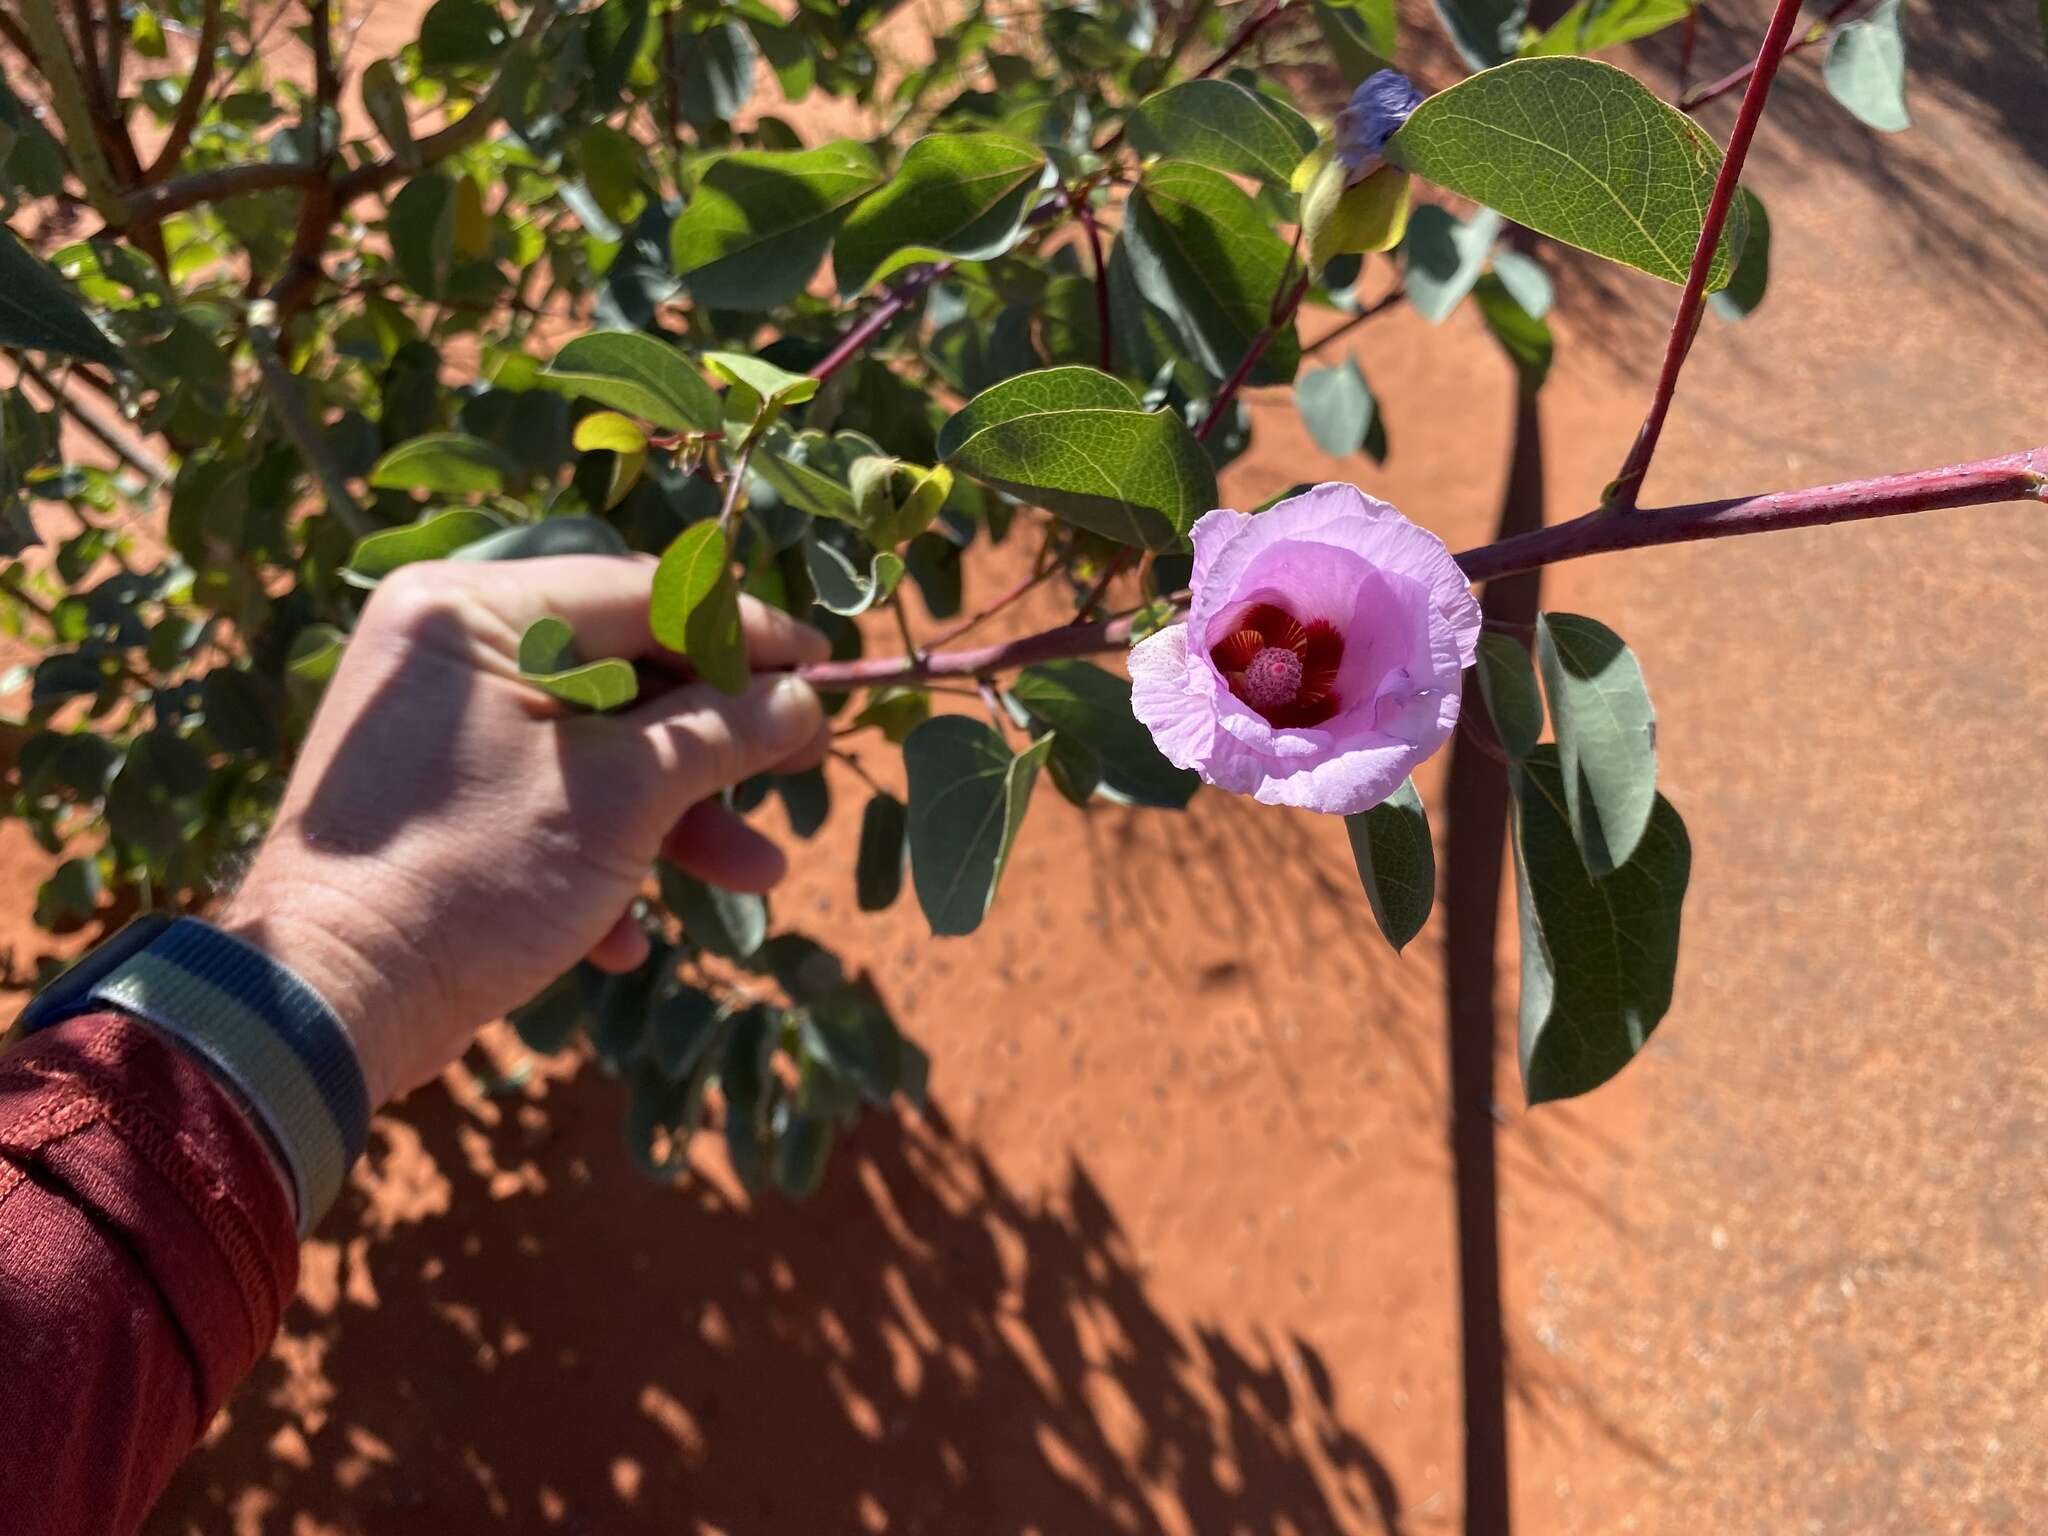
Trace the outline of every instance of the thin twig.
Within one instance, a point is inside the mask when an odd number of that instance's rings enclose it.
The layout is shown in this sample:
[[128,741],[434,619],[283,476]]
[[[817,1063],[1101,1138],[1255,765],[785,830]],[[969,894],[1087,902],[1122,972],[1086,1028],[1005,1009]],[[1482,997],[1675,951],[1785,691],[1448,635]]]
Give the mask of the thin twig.
[[718,522],[719,529],[726,537],[729,548],[731,540],[731,527],[734,520],[755,441],[750,435],[741,445],[728,471]]
[[810,371],[810,376],[822,380],[829,378],[860,352],[934,283],[952,271],[956,263],[948,260],[920,269],[890,291],[887,297],[849,331]]
[[[2048,445],[2033,450],[1957,465],[1805,489],[1658,509],[1618,518],[1600,508],[1569,521],[1511,537],[1464,552],[1456,558],[1469,580],[1480,581],[1599,553],[2022,500],[2048,502]],[[795,669],[816,687],[837,689],[947,677],[981,677],[1045,661],[1115,652],[1129,644],[1134,614],[1085,625],[1064,625],[1011,641],[961,650],[931,651],[919,658],[877,658],[816,664]]]
[[223,12],[222,0],[207,0],[197,40],[197,51],[188,80],[161,150],[143,175],[144,182],[151,184],[164,180],[175,171],[199,121],[213,75]]
[[1307,357],[1358,329],[1370,320],[1404,300],[1406,296],[1404,286],[1397,285],[1392,291],[1369,304],[1322,336],[1302,346],[1302,356]]
[[1291,322],[1310,285],[1311,276],[1305,270],[1290,292],[1278,301],[1266,326],[1255,336],[1234,370],[1212,399],[1202,421],[1193,431],[1197,441],[1206,441],[1260,360],[1276,338]]
[[16,360],[22,374],[33,381],[55,406],[66,412],[87,432],[148,481],[151,490],[172,478],[172,470],[121,431],[97,408],[73,398],[42,370],[17,353]]
[[984,607],[932,639],[926,649],[933,649],[952,643],[1020,600],[1047,580],[1058,567],[1050,566],[1036,572]]
[[[1677,104],[1680,110],[1690,113],[1744,85],[1755,72],[1757,64],[1753,61],[1724,76],[1693,91],[1684,91],[1684,71],[1680,77],[1681,94]],[[1862,0],[1839,0],[1836,4],[1806,32],[1789,43],[1784,51],[1785,57],[1828,38],[1837,21]]]
[[[846,766],[878,794],[886,794],[891,793],[874,778],[854,754],[836,747],[828,747],[828,756]],[[835,731],[835,735],[844,734]]]
[[1113,370],[1113,342],[1108,273],[1099,229],[1086,194],[1077,195],[1070,187],[1067,194],[1069,204],[1082,226],[1093,259],[1095,307],[1098,327],[1099,365],[1103,373]]
[[1609,505],[1623,512],[1633,508],[1657,446],[1702,310],[1706,287],[1721,236],[1738,192],[1740,172],[1763,112],[1765,102],[1800,9],[1800,0],[1777,0],[1710,198],[1691,266],[1672,327],[1652,399],[1641,427],[1606,498]]

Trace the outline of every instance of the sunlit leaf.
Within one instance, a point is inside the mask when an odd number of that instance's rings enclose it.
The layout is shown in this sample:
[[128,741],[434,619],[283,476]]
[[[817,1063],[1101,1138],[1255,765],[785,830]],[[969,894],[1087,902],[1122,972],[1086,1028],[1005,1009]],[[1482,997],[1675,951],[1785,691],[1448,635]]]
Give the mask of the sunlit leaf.
[[1905,102],[1906,54],[1901,22],[1901,0],[1880,0],[1866,15],[1838,26],[1830,40],[1823,66],[1824,80],[1835,99],[1867,126],[1883,132],[1901,132],[1912,126]]
[[785,302],[804,287],[829,249],[848,207],[882,181],[882,172],[867,147],[845,139],[816,149],[792,152],[739,151],[711,163],[672,229],[671,250],[675,268],[699,303],[740,310],[764,310]]
[[903,252],[977,260],[1001,254],[1014,242],[1045,167],[1045,154],[1035,146],[1002,133],[932,134],[913,143],[890,182],[861,202],[843,224],[833,249],[834,272],[842,296],[856,295]]
[[1230,81],[1212,78],[1185,81],[1147,98],[1130,116],[1126,131],[1132,146],[1144,154],[1179,157],[1221,171],[1255,177],[1284,189],[1302,158],[1316,146],[1317,133],[1301,115],[1280,102]]
[[1656,771],[1655,720],[1638,661],[1616,633],[1596,621],[1579,615],[1551,612],[1537,617],[1537,653],[1556,737],[1565,808],[1588,870],[1601,877],[1629,859],[1647,824],[1655,798]]
[[990,907],[1026,809],[1035,775],[1052,746],[1045,738],[1015,756],[989,726],[955,714],[932,719],[912,732],[903,749],[909,789],[908,834],[914,886],[934,936],[964,935],[977,929]]
[[1398,953],[1423,929],[1432,908],[1436,889],[1434,853],[1425,810],[1411,779],[1380,804],[1345,818],[1354,860],[1371,909],[1383,935]]

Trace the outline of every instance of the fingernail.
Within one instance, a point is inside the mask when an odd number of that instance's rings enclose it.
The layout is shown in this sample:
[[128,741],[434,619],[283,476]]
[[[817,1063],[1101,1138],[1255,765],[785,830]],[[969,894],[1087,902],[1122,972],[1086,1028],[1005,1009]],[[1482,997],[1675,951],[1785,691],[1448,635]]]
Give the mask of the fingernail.
[[779,739],[792,746],[808,741],[822,721],[822,707],[815,691],[807,682],[793,674],[786,674],[777,681],[766,700],[766,714],[769,725]]

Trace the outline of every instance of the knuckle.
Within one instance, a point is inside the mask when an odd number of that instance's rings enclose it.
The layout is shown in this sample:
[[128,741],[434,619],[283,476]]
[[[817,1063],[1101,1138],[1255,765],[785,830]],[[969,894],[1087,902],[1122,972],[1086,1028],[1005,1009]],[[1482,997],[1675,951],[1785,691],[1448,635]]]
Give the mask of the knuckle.
[[366,629],[404,639],[416,639],[444,623],[457,606],[456,584],[450,580],[446,562],[421,562],[400,567],[380,580],[364,611],[362,625]]

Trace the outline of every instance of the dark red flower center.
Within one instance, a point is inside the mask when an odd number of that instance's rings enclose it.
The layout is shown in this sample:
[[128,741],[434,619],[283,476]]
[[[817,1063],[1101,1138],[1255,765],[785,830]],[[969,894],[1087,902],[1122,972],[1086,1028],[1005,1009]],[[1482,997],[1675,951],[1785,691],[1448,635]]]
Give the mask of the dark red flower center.
[[1212,648],[1211,657],[1235,696],[1276,727],[1309,727],[1335,716],[1341,704],[1334,687],[1343,654],[1343,636],[1324,619],[1304,623],[1277,605],[1263,602],[1246,610],[1230,633]]

